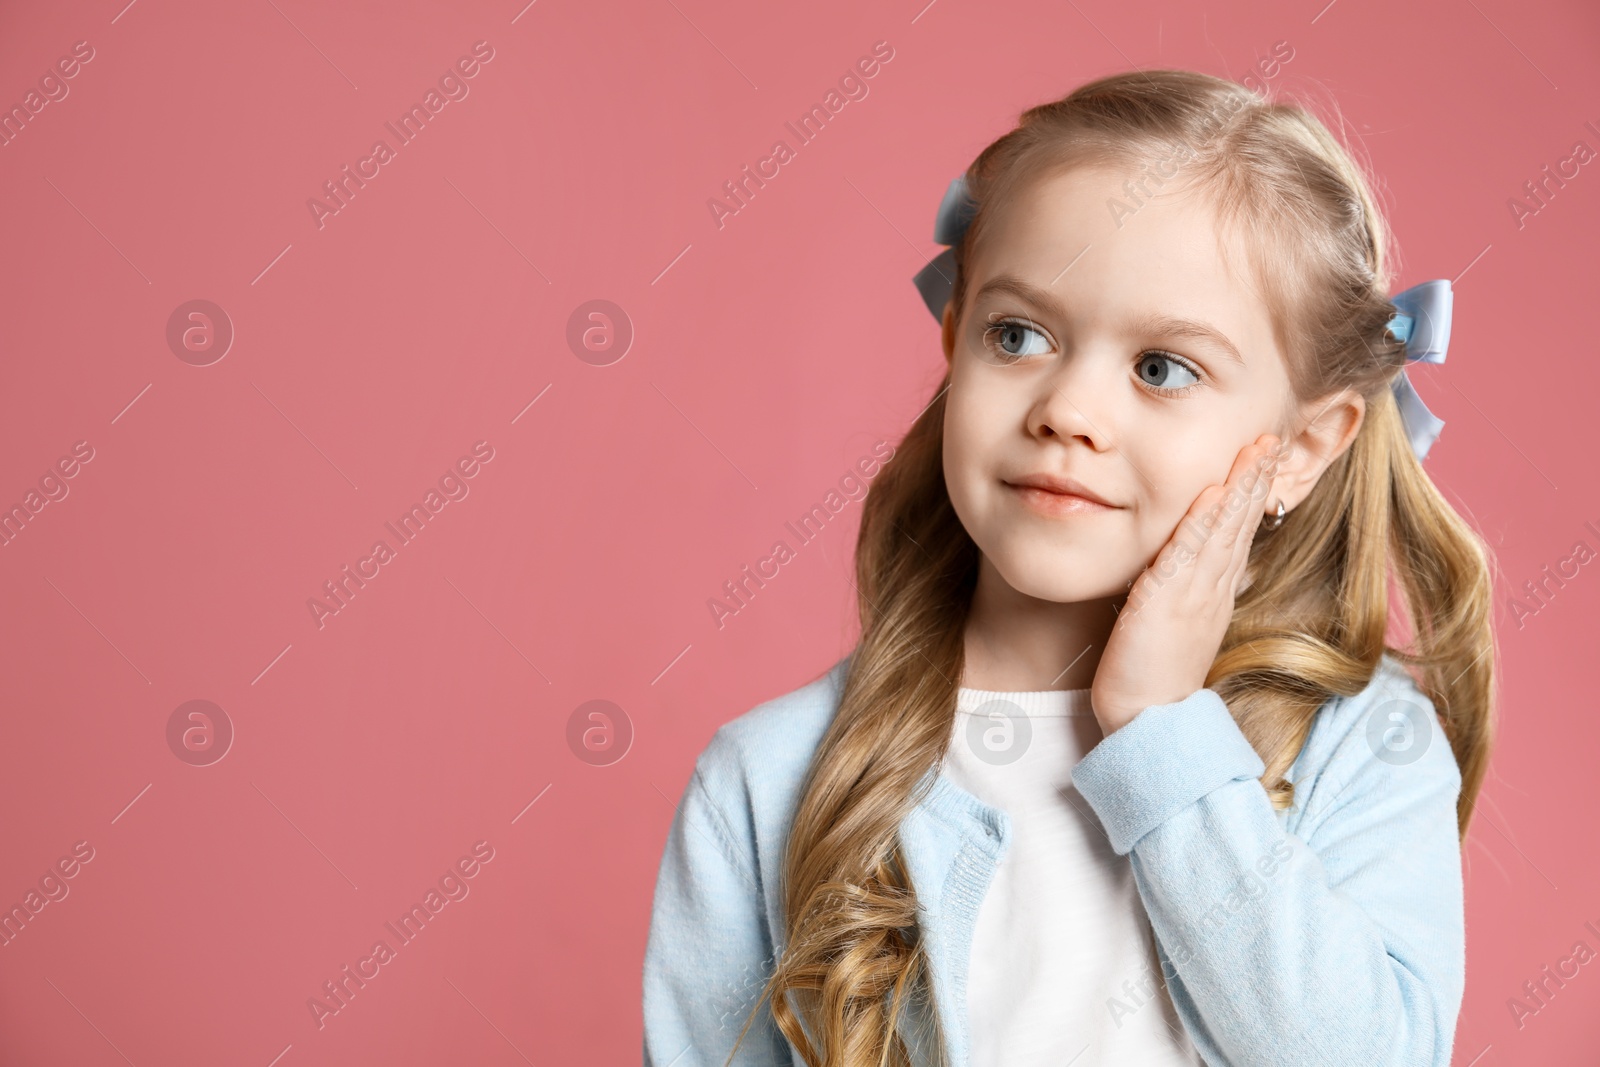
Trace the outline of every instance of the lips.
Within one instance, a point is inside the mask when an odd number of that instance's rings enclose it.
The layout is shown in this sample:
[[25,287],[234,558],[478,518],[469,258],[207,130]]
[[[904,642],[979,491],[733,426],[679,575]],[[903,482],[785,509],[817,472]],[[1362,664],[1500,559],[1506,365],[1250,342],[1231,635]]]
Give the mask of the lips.
[[1119,507],[1076,480],[1041,472],[1007,480],[1006,484],[1028,496],[1043,500],[1043,494],[1059,498],[1058,502],[1062,505],[1074,500],[1106,508]]

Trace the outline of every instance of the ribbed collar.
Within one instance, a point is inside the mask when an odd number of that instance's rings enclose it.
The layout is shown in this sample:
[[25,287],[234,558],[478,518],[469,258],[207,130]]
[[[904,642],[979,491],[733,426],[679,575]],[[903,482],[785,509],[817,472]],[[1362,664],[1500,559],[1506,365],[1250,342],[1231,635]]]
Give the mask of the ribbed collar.
[[1018,709],[1018,713],[1030,717],[1052,717],[1093,715],[1089,689],[1031,691],[995,691],[964,687],[957,689],[957,714],[968,714],[991,702],[1004,701]]

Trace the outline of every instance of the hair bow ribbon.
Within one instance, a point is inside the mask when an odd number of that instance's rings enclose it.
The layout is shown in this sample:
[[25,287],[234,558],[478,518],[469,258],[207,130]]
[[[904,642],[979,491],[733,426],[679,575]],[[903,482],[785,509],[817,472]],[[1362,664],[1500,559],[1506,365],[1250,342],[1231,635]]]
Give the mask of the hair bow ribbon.
[[[1405,362],[1444,363],[1447,354],[1453,310],[1453,291],[1448,279],[1433,279],[1408,288],[1389,298],[1398,310],[1386,326],[1389,333],[1405,345]],[[951,181],[937,211],[933,236],[936,243],[948,246],[913,276],[913,283],[936,320],[942,320],[943,310],[952,293],[955,270],[953,246],[960,242],[976,212],[964,175]],[[1429,411],[1403,369],[1390,385],[1414,453],[1419,461],[1424,460],[1445,423]]]

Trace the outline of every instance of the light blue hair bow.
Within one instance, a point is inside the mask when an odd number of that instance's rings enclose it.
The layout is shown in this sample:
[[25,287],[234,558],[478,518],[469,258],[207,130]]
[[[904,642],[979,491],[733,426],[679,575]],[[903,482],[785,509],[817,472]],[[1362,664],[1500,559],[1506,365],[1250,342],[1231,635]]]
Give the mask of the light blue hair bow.
[[[1386,326],[1389,333],[1404,344],[1407,364],[1418,361],[1441,364],[1445,361],[1449,341],[1453,307],[1453,292],[1448,279],[1435,279],[1408,288],[1390,298],[1398,310]],[[1429,411],[1402,368],[1391,387],[1414,453],[1419,461],[1424,460],[1445,423]],[[958,245],[976,212],[976,205],[969,195],[964,175],[951,181],[938,210],[933,234],[935,242],[948,246]],[[953,289],[955,263],[953,247],[946,247],[913,277],[914,284],[935,319],[940,321]]]

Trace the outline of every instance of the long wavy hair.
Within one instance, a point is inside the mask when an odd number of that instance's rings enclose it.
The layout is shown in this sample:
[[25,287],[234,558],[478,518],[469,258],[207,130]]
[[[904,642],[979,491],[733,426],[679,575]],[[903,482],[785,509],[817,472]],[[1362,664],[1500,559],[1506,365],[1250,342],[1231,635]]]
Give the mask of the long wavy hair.
[[[1180,170],[1210,194],[1222,220],[1239,225],[1300,401],[1351,387],[1366,399],[1365,417],[1353,443],[1276,530],[1262,525],[1249,554],[1249,576],[1207,679],[1266,765],[1261,782],[1276,809],[1292,805],[1294,788],[1284,777],[1324,702],[1365,689],[1387,650],[1406,665],[1438,713],[1462,776],[1457,828],[1463,839],[1486,768],[1493,718],[1492,560],[1487,545],[1440,494],[1413,454],[1389,386],[1404,365],[1403,345],[1389,336],[1389,232],[1360,166],[1310,110],[1198,72],[1160,70],[1107,76],[1021,114],[1018,125],[982,151],[965,174],[977,212],[958,247],[947,345],[963,306],[964,269],[987,230],[991,211],[1040,175],[1085,163],[1112,163],[1154,183]],[[913,1001],[931,1002],[931,974],[917,934],[917,900],[903,861],[898,830],[946,754],[963,666],[964,632],[981,557],[949,501],[941,466],[947,373],[864,501],[855,561],[861,636],[849,664],[836,713],[810,764],[787,844],[784,869],[785,947],[755,1009],[769,1002],[775,1022],[811,1067],[907,1067],[912,1059],[897,1023]]]

